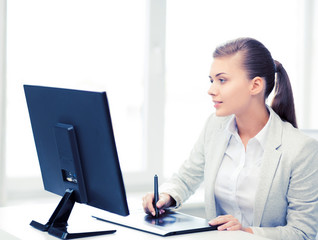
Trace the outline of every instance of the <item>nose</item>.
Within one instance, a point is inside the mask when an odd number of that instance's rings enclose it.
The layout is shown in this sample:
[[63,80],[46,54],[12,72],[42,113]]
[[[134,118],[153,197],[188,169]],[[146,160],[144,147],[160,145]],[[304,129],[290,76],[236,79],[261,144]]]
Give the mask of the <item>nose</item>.
[[217,94],[217,90],[215,85],[217,85],[215,83],[211,83],[211,85],[208,91],[208,94],[212,96],[215,96]]

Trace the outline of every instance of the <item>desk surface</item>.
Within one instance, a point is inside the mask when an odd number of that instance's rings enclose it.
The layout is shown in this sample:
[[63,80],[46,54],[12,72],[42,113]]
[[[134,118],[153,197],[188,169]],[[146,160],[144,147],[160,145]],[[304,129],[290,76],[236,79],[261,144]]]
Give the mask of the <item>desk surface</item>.
[[[102,212],[97,209],[81,204],[76,204],[68,221],[69,225],[68,231],[71,232],[96,231],[116,229],[118,231],[113,234],[95,237],[85,238],[80,239],[103,239],[105,240],[110,239],[114,240],[131,239],[145,240],[154,239],[183,239],[218,240],[231,240],[235,239],[240,240],[265,240],[265,238],[260,237],[240,231],[230,232],[211,231],[207,232],[195,233],[180,235],[169,237],[163,237],[127,228],[93,219],[91,216]],[[29,225],[31,220],[35,220],[44,224],[45,224],[57,205],[51,204],[38,204],[36,205],[29,205],[14,207],[8,207],[0,208],[0,239],[14,240],[19,239],[35,239],[39,240],[58,239],[44,232],[40,232]]]

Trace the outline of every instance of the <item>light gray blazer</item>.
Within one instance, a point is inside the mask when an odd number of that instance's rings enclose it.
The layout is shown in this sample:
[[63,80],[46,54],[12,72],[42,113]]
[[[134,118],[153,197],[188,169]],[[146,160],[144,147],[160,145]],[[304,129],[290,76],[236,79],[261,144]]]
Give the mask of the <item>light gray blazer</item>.
[[[254,217],[252,229],[254,233],[271,239],[315,239],[318,228],[318,142],[306,136],[287,122],[283,122],[273,110],[268,108],[272,115],[261,169],[259,185],[255,196]],[[205,185],[205,202],[207,219],[212,219],[219,215],[215,202],[214,191],[216,176],[228,143],[229,136],[225,129],[230,117],[217,117],[213,114],[209,118],[189,157],[174,176],[160,187],[161,192],[169,193],[176,201],[178,207],[191,196],[203,181]]]

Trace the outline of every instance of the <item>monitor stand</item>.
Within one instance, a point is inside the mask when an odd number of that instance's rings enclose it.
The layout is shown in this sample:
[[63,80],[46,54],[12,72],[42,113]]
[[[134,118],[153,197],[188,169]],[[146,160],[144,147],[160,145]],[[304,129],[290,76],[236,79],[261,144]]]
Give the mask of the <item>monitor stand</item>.
[[61,239],[72,239],[86,237],[95,236],[114,233],[116,230],[101,231],[93,232],[69,233],[67,231],[67,222],[70,215],[73,207],[75,203],[74,196],[75,192],[71,189],[67,189],[64,195],[53,213],[48,222],[44,225],[33,220],[30,225],[37,229],[41,231],[46,231],[50,234]]

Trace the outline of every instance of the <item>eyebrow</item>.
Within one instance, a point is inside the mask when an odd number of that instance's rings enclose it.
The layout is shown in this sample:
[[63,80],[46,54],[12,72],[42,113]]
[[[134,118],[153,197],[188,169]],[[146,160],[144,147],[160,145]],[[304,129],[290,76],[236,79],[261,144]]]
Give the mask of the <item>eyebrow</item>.
[[[227,74],[225,72],[221,72],[215,75],[215,77],[217,77],[223,74]],[[209,76],[210,79],[212,79],[212,76]]]

